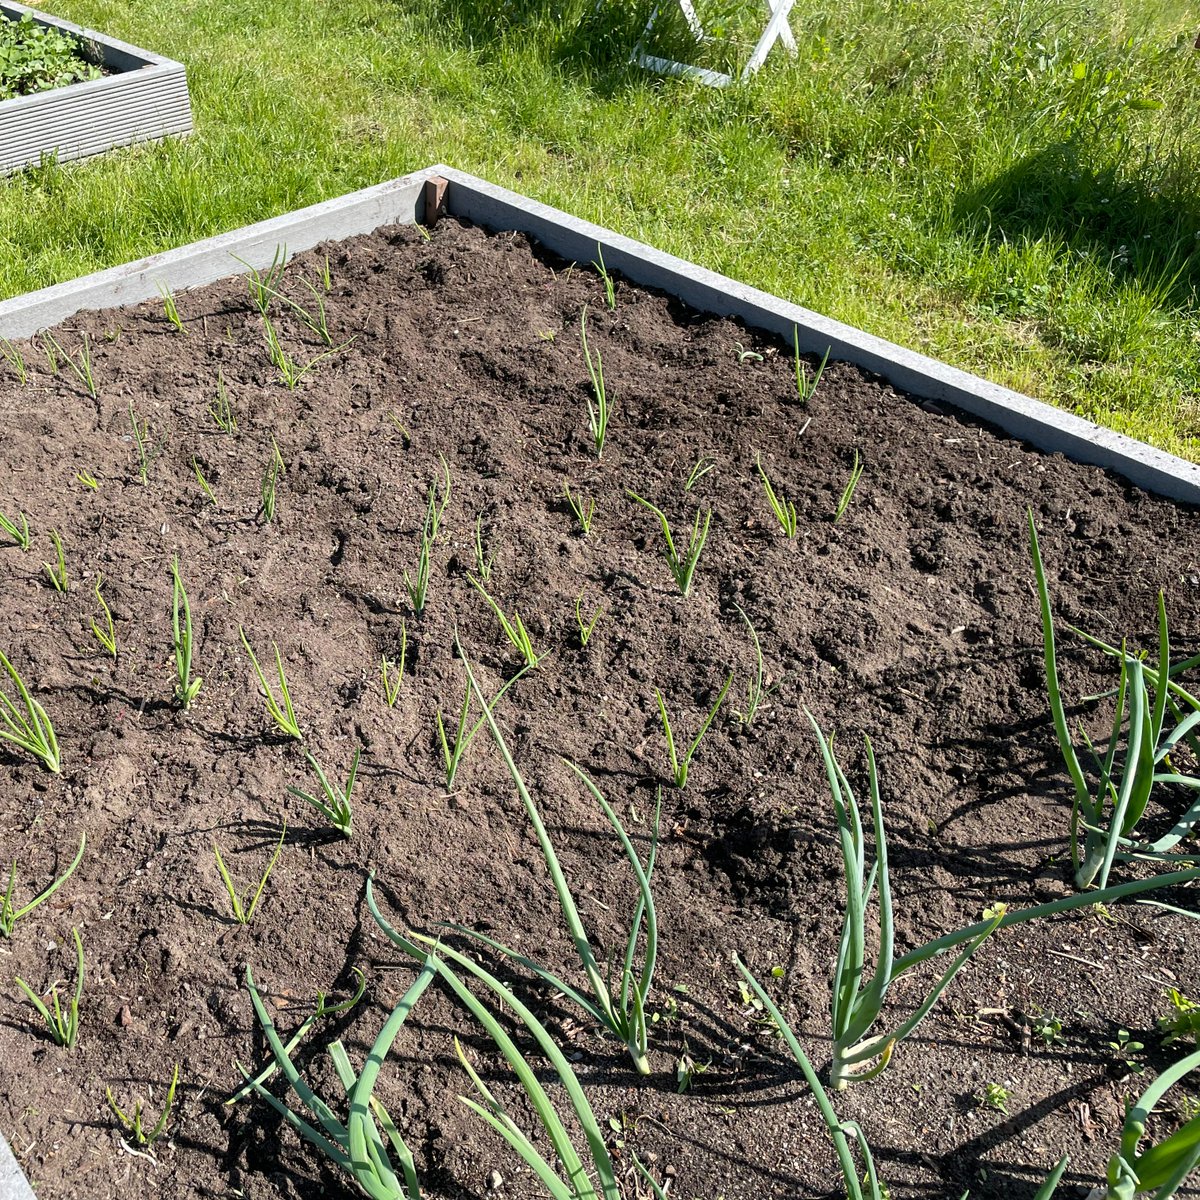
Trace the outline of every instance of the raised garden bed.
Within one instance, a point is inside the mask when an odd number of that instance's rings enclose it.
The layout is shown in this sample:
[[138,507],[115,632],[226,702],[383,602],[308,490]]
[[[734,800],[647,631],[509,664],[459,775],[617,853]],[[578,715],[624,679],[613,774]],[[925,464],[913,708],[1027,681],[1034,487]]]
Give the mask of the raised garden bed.
[[91,156],[118,146],[190,133],[193,124],[184,65],[8,0],[0,0],[0,19],[14,21],[29,13],[37,24],[58,29],[81,41],[85,56],[102,70],[102,77],[0,101],[0,175],[39,163],[47,155],[65,161]]
[[[580,974],[528,819],[485,729],[447,794],[435,712],[455,722],[465,686],[455,630],[490,691],[514,676],[520,661],[470,580],[480,539],[496,601],[520,612],[544,660],[499,702],[498,719],[537,798],[592,937],[616,945],[633,896],[613,832],[560,755],[583,765],[621,815],[644,855],[659,785],[663,831],[655,875],[661,949],[647,1078],[577,1010],[545,988],[518,987],[569,1052],[632,1197],[634,1152],[684,1197],[825,1197],[838,1178],[827,1137],[796,1071],[741,987],[729,955],[740,952],[775,996],[819,1064],[828,1059],[828,983],[843,899],[829,793],[805,706],[830,730],[852,780],[863,780],[862,732],[879,757],[901,947],[968,925],[997,900],[1016,908],[1070,893],[1066,838],[1071,792],[1050,729],[1024,511],[1034,507],[1057,612],[1104,637],[1153,646],[1155,592],[1165,590],[1178,653],[1192,652],[1200,622],[1200,525],[1192,508],[1133,487],[1127,475],[1194,497],[1191,469],[959,375],[454,174],[445,205],[496,227],[519,221],[543,243],[443,218],[428,234],[394,223],[426,214],[427,174],[0,307],[0,335],[13,338],[28,381],[0,365],[0,511],[29,513],[33,550],[0,547],[0,643],[52,716],[62,746],[62,775],[0,749],[1,864],[19,858],[18,900],[65,868],[85,831],[88,848],[76,873],[3,944],[5,971],[41,986],[74,978],[72,928],[81,931],[88,966],[77,1046],[51,1046],[16,986],[5,988],[0,1122],[40,1196],[338,1195],[350,1185],[258,1100],[222,1103],[265,1050],[241,978],[250,964],[284,1031],[364,971],[364,1001],[315,1029],[297,1059],[327,1093],[336,1082],[320,1047],[340,1035],[356,1065],[414,975],[362,904],[368,870],[394,923],[428,930],[448,920],[484,929],[578,982]],[[862,1123],[893,1196],[1026,1197],[1063,1150],[1072,1152],[1068,1182],[1097,1181],[1119,1135],[1121,1098],[1179,1055],[1156,1032],[1168,984],[1195,989],[1199,959],[1194,921],[1130,905],[1018,927],[990,939],[880,1078],[838,1096],[839,1113]],[[453,1035],[526,1124],[499,1055],[466,1014],[435,986],[421,999],[384,1068],[378,1093],[406,1133],[428,1196],[539,1195],[531,1175],[455,1097],[470,1086],[454,1056]],[[352,839],[337,837],[289,787],[315,788],[302,748],[273,731],[239,636],[240,625],[266,667],[278,642],[307,747],[340,782],[361,745]],[[286,360],[313,368],[290,389],[267,353],[263,320],[230,253],[266,270],[279,246],[305,247],[341,237],[291,260],[278,289],[312,312],[321,297],[335,352],[277,298],[269,316]],[[1050,455],[836,358],[869,354],[916,389],[994,404],[989,414],[1117,465],[1127,477]],[[155,1163],[125,1154],[104,1088],[123,1105],[142,1094],[154,1119],[176,1062],[181,1088]],[[669,578],[656,522],[626,491],[660,503],[677,531],[711,507],[710,535],[688,597]],[[174,702],[170,564],[177,557],[191,599],[201,691],[186,714]],[[452,480],[423,615],[414,614],[403,573],[415,574],[427,492],[444,459]],[[730,671],[735,682],[680,791],[670,785],[655,688],[683,736],[694,734]],[[268,862],[287,816],[282,852],[250,926],[232,924],[211,843],[244,885]],[[602,459],[588,440],[583,306],[614,409]],[[786,333],[796,324],[803,350],[835,349],[812,400],[800,405]],[[738,720],[755,658],[736,605],[754,621],[773,691],[752,725]],[[1063,646],[1071,695],[1104,689],[1112,676],[1104,657]],[[758,458],[799,512],[799,536],[786,539],[766,503]],[[115,662],[92,636],[98,575],[119,642]],[[602,282],[586,264],[599,241],[616,280],[616,310],[607,310]],[[407,647],[396,706],[386,704],[378,669]],[[70,590],[49,586],[50,528],[61,536]],[[564,485],[597,506],[586,538],[562,498]],[[757,328],[688,307],[690,302],[758,312]],[[857,454],[866,469],[840,521],[832,518]],[[574,607],[580,592],[600,623],[581,648]],[[283,465],[269,522],[261,511],[276,444]],[[238,419],[235,433],[217,428],[218,386]],[[169,321],[157,286],[172,288],[182,330]],[[898,1014],[919,994],[907,980],[893,992]],[[694,1063],[689,1091],[678,1092],[679,1063]]]

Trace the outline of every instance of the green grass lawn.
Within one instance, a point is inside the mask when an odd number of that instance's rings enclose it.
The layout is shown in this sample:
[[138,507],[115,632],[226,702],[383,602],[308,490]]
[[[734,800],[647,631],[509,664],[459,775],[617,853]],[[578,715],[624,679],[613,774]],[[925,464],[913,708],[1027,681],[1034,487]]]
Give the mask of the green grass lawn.
[[[754,83],[724,91],[647,77],[626,65],[640,15],[624,0],[336,0],[139,0],[55,0],[52,11],[187,63],[197,127],[190,141],[124,151],[80,165],[43,167],[0,182],[0,295],[12,295],[212,234],[443,161],[1182,454],[1200,459],[1200,330],[1194,292],[1200,272],[1200,57],[1195,16],[1177,0],[823,0],[798,0],[792,15],[800,53],[793,63],[777,49]],[[738,13],[718,12],[712,24],[739,35]]]

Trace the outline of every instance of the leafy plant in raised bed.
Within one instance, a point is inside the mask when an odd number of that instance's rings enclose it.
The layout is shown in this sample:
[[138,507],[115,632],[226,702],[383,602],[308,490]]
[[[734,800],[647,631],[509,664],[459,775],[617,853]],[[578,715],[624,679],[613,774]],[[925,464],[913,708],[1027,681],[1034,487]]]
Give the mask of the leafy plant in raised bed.
[[60,533],[55,529],[51,529],[48,534],[55,549],[56,562],[52,563],[43,563],[43,567],[54,589],[58,592],[66,594],[70,589],[63,544]]
[[[437,973],[435,965],[428,962],[388,1017],[368,1053],[361,1071],[356,1073],[340,1039],[326,1047],[347,1100],[347,1121],[340,1121],[329,1105],[300,1076],[259,994],[250,967],[246,971],[246,988],[278,1069],[315,1120],[311,1123],[273,1095],[239,1063],[237,1067],[251,1088],[280,1114],[292,1128],[348,1174],[372,1200],[420,1200],[420,1188],[412,1154],[387,1110],[374,1095],[380,1070],[409,1013]],[[391,1161],[393,1152],[399,1164],[398,1170]]]
[[179,1078],[179,1065],[175,1064],[172,1077],[160,1116],[154,1126],[148,1130],[143,1126],[142,1115],[143,1108],[141,1097],[136,1099],[131,1117],[117,1105],[110,1087],[106,1087],[106,1100],[111,1110],[117,1118],[126,1134],[135,1145],[142,1148],[152,1146],[166,1130],[174,1102]]
[[69,879],[81,862],[86,845],[86,831],[81,837],[80,845],[75,858],[63,874],[51,882],[49,886],[28,903],[19,908],[14,907],[13,896],[16,880],[17,862],[13,861],[6,890],[0,904],[0,934],[7,938],[12,936],[16,922],[31,912],[48,899]]
[[93,617],[91,624],[91,630],[98,643],[109,653],[114,660],[118,657],[118,647],[114,621],[111,610],[102,593],[101,588],[103,577],[98,574],[95,589],[95,595],[101,610],[104,622],[103,626],[99,625]]
[[1165,993],[1172,1010],[1165,1016],[1158,1018],[1157,1024],[1160,1030],[1166,1035],[1163,1040],[1165,1046],[1182,1039],[1191,1038],[1193,1042],[1200,1043],[1200,1003],[1189,998],[1179,989],[1170,986]]
[[382,659],[381,674],[384,696],[389,707],[395,707],[405,675],[407,654],[407,623],[401,620],[401,645],[398,663],[392,663],[385,655]]
[[51,998],[52,1008],[45,1003],[26,981],[19,977],[15,979],[43,1019],[51,1038],[57,1045],[68,1048],[74,1046],[77,1039],[79,1022],[79,1007],[85,980],[85,968],[82,942],[77,927],[73,932],[77,955],[77,977],[75,990],[64,1013],[57,984],[52,985],[49,994]]
[[403,575],[404,582],[415,615],[420,616],[425,608],[432,564],[432,550],[438,534],[445,511],[451,497],[452,481],[450,469],[444,457],[440,455],[443,473],[439,497],[439,481],[435,478],[431,481],[428,493],[425,518],[419,540],[419,550],[416,574],[411,579],[406,568]]
[[0,663],[11,680],[21,703],[20,709],[3,691],[0,691],[0,740],[27,752],[39,760],[53,773],[61,772],[61,754],[53,726],[43,706],[29,694],[28,690],[16,668],[4,654],[0,651]]
[[0,18],[0,101],[101,77],[101,69],[84,56],[81,44],[77,39],[56,28],[37,23],[29,12],[16,19]]
[[661,692],[656,687],[655,692],[668,751],[668,756],[674,783],[677,788],[682,790],[686,785],[690,766],[694,756],[702,740],[712,724],[730,687],[733,676],[731,671],[718,695],[717,699],[705,718],[696,736],[681,757],[679,756],[671,724]]
[[537,666],[542,656],[538,655],[532,643],[530,635],[518,611],[514,609],[512,618],[507,617],[496,601],[487,591],[479,580],[468,574],[468,580],[490,606],[497,618],[504,633],[510,642],[520,653],[526,665],[531,668]]
[[342,836],[348,839],[352,836],[352,815],[351,796],[356,779],[361,753],[361,746],[354,753],[346,785],[340,791],[330,783],[321,766],[310,752],[306,752],[307,762],[317,776],[322,788],[323,799],[294,786],[289,786],[287,790],[292,794],[304,800],[321,813]]
[[[1200,821],[1200,778],[1175,771],[1168,758],[1181,741],[1198,750],[1195,731],[1200,722],[1200,702],[1171,678],[1198,659],[1171,666],[1168,622],[1162,593],[1158,597],[1158,668],[1147,668],[1139,657],[1078,632],[1088,641],[1119,659],[1120,669],[1111,735],[1103,756],[1082,731],[1081,738],[1096,769],[1097,781],[1093,791],[1071,734],[1059,680],[1055,634],[1048,587],[1031,509],[1027,516],[1042,621],[1046,683],[1056,737],[1074,789],[1070,829],[1070,845],[1075,884],[1082,889],[1094,883],[1104,889],[1115,861],[1137,858],[1171,859],[1170,853]],[[1191,791],[1195,797],[1167,834],[1147,844],[1133,837],[1156,784],[1177,785]],[[1116,760],[1123,730],[1125,751],[1123,763]],[[1190,710],[1185,717],[1180,702]]]
[[[445,770],[446,790],[452,792],[463,757],[486,720],[486,716],[481,716],[468,732],[467,728],[472,694],[471,681],[467,680],[453,744],[448,737],[440,708],[436,710],[436,722]],[[493,708],[505,694],[530,668],[526,665],[510,678],[493,696],[491,703]]]
[[798,331],[794,326],[794,358],[795,378],[797,393],[801,404],[806,405],[812,398],[820,382],[827,364],[831,348],[827,348],[822,360],[811,379],[808,375],[807,369],[801,358],[798,343]]
[[767,500],[785,535],[790,539],[796,536],[798,529],[798,519],[795,504],[785,498],[781,500],[761,463],[761,459],[757,459],[756,465]]
[[4,513],[0,511],[0,529],[11,538],[22,551],[29,551],[31,544],[31,537],[27,515],[19,511],[15,520],[9,518]]
[[228,896],[233,917],[238,924],[248,926],[251,922],[269,878],[280,856],[287,831],[287,823],[285,817],[274,852],[256,886],[248,889],[244,897],[234,882],[223,860],[218,844],[213,841],[213,851],[222,882]]
[[[465,655],[459,647],[465,671],[504,762],[529,817],[553,883],[571,937],[593,994],[592,1000],[548,970],[483,934],[455,925],[455,929],[481,941],[529,969],[569,997],[600,1025],[623,1040],[639,1074],[648,1074],[646,1004],[651,990],[657,954],[657,915],[650,884],[658,842],[660,804],[656,808],[647,863],[643,866],[622,822],[596,786],[576,764],[563,759],[595,799],[616,834],[636,880],[638,893],[623,954],[618,985],[605,980],[580,918],[571,890],[541,817]],[[641,970],[635,967],[639,942],[643,944]]]
[[610,404],[604,381],[601,351],[596,350],[594,357],[589,349],[587,338],[587,309],[586,304],[582,310],[581,323],[581,339],[583,352],[588,369],[593,394],[587,397],[589,428],[598,458],[602,458],[603,451],[607,436],[608,424],[610,416]]
[[682,555],[677,550],[666,515],[656,506],[632,491],[627,490],[626,494],[658,517],[665,540],[665,555],[671,574],[684,597],[689,594],[693,577],[708,535],[712,516],[711,508],[704,514],[703,527],[701,529],[701,511],[697,510],[691,538]]
[[281,732],[297,740],[303,740],[303,735],[297,722],[281,657],[277,644],[272,642],[275,657],[282,704],[277,700],[268,684],[253,650],[246,636],[243,628],[239,626],[240,636],[260,684],[268,713]]
[[190,707],[204,683],[201,677],[192,678],[191,673],[194,642],[190,605],[186,590],[180,575],[177,557],[172,563],[173,594],[172,599],[172,621],[173,647],[176,664],[176,680],[175,698],[185,711]]

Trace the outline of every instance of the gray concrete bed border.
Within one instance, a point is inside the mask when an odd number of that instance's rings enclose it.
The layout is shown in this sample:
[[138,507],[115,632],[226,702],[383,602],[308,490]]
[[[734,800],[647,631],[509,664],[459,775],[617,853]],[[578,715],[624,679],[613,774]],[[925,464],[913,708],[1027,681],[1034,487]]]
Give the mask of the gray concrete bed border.
[[795,329],[802,351],[830,355],[882,376],[900,390],[983,419],[1045,451],[1110,469],[1150,492],[1190,503],[1200,503],[1200,467],[1026,396],[768,294],[449,167],[437,165],[394,180],[225,234],[0,303],[0,337],[24,337],[57,324],[83,309],[100,309],[157,298],[160,283],[177,292],[245,271],[234,255],[260,270],[269,266],[280,244],[292,255],[321,243],[372,231],[382,225],[429,220],[428,205],[493,230],[517,230],[529,234],[565,259],[590,263],[601,246],[606,266],[636,282],[666,291],[702,311],[739,318],[748,326],[781,335],[790,342]]
[[0,0],[0,18],[17,19],[28,12],[38,24],[54,27],[82,39],[95,54],[94,61],[114,74],[40,93],[0,101],[0,175],[39,163],[44,154],[55,154],[60,162],[86,157],[123,145],[191,132],[192,118],[185,68],[179,63],[10,0]]

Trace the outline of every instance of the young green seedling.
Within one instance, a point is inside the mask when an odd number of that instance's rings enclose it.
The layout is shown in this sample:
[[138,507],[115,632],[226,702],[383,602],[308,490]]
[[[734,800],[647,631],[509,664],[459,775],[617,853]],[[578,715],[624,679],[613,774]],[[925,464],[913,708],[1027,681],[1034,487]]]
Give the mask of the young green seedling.
[[47,334],[42,334],[42,348],[47,358],[49,370],[53,376],[57,377],[59,373],[59,361],[57,351],[61,354],[61,349],[51,336]]
[[625,494],[658,517],[665,540],[665,555],[671,574],[684,597],[689,594],[694,574],[708,536],[712,514],[711,508],[704,514],[703,525],[701,529],[701,513],[698,508],[690,541],[682,555],[677,550],[666,515],[659,508],[632,491],[627,490]]
[[476,573],[482,581],[489,582],[495,558],[495,551],[489,556],[485,555],[482,536],[481,515],[477,515],[474,541]]
[[11,538],[22,551],[28,551],[31,546],[31,537],[27,515],[19,511],[15,521],[7,517],[4,513],[0,511],[0,529]]
[[18,347],[6,338],[0,338],[0,353],[7,362],[17,376],[19,384],[24,385],[28,382],[28,369],[25,359]]
[[[472,692],[469,679],[465,686],[465,692],[453,743],[449,739],[440,708],[436,709],[436,722],[445,770],[446,792],[453,792],[458,770],[466,753],[487,717],[482,717],[467,731]],[[525,665],[503,685],[492,698],[490,705],[494,708],[505,694],[530,668]]]
[[94,492],[99,490],[100,484],[96,477],[91,473],[87,471],[81,471],[76,474],[76,479],[87,489]]
[[306,759],[317,776],[322,788],[323,799],[294,786],[289,786],[287,790],[319,811],[342,836],[348,839],[352,836],[352,817],[351,796],[356,779],[361,752],[359,747],[355,752],[346,785],[340,791],[331,784],[320,765],[310,752],[306,752]]
[[498,619],[503,631],[510,642],[521,654],[526,665],[531,668],[536,667],[541,658],[534,649],[530,636],[518,611],[514,610],[511,621],[475,576],[468,575],[468,580],[490,606]]
[[15,667],[1,651],[0,664],[11,679],[21,703],[21,709],[0,690],[0,740],[27,752],[39,760],[53,773],[61,772],[61,754],[53,726],[43,706],[32,697]]
[[107,1103],[131,1141],[139,1148],[151,1147],[165,1131],[173,1105],[179,1078],[179,1065],[175,1063],[172,1079],[168,1089],[162,1113],[154,1126],[148,1130],[144,1127],[142,1119],[142,1101],[140,1097],[136,1099],[132,1116],[127,1115],[116,1103],[110,1087],[105,1086]]
[[656,687],[655,692],[667,746],[670,765],[675,786],[681,790],[686,786],[690,765],[700,743],[711,726],[730,687],[733,676],[731,671],[723,685],[713,706],[705,718],[696,736],[682,757],[678,755],[671,725],[662,695]]
[[148,431],[148,421],[139,421],[132,400],[128,403],[128,413],[132,434],[132,438],[137,450],[139,463],[138,479],[144,487],[148,481],[149,460],[146,442]]
[[603,283],[606,304],[609,311],[615,311],[616,307],[615,288],[614,281],[606,269],[601,245],[597,242],[597,260],[592,264],[596,269]]
[[760,641],[753,625],[746,614],[738,604],[733,605],[749,632],[754,651],[755,661],[755,675],[748,684],[744,711],[733,710],[734,715],[739,721],[748,726],[753,722],[763,701],[776,688],[766,686],[764,663]]
[[406,623],[401,619],[401,644],[399,660],[398,664],[391,662],[385,655],[382,659],[381,673],[384,696],[389,707],[395,707],[405,675],[407,651],[407,630]]
[[595,499],[586,499],[572,495],[569,485],[564,485],[564,497],[581,530],[581,534],[585,537],[589,534],[595,511]]
[[451,473],[445,458],[441,456],[443,475],[439,496],[439,483],[436,478],[431,481],[427,499],[426,513],[419,541],[419,553],[416,575],[411,579],[406,568],[403,576],[406,589],[415,615],[420,616],[425,607],[431,570],[432,552],[451,493],[452,483]]
[[202,470],[196,457],[192,455],[192,462],[194,473],[198,483],[205,495],[214,507],[217,507],[217,502],[214,494]]
[[247,269],[247,279],[251,301],[264,319],[268,312],[271,298],[278,294],[277,289],[282,279],[287,260],[287,250],[285,245],[277,245],[272,262],[264,274],[236,255],[231,255]]
[[54,529],[50,529],[49,536],[55,549],[56,563],[43,563],[44,568],[55,591],[66,594],[69,590],[69,583],[65,560],[64,549],[60,534]]
[[174,295],[169,286],[161,281],[158,281],[157,286],[163,301],[164,314],[168,322],[180,333],[186,334],[186,330],[179,312]]
[[[282,302],[285,307],[289,308],[298,316],[302,323],[328,347],[334,347],[334,341],[328,326],[328,319],[324,299],[320,292],[306,279],[300,279],[313,297],[316,305],[316,309],[311,311],[274,288],[270,289],[272,296]],[[350,344],[355,338],[350,338],[341,348]]]
[[77,978],[75,991],[64,1013],[57,984],[52,985],[49,992],[52,1008],[45,1003],[29,984],[19,977],[15,979],[43,1019],[51,1038],[57,1045],[68,1048],[74,1046],[77,1039],[79,1020],[79,1007],[85,980],[84,957],[82,943],[78,929],[72,929],[77,952]]
[[587,397],[589,428],[598,459],[602,457],[603,450],[606,439],[610,412],[610,404],[606,391],[603,373],[602,357],[598,348],[595,353],[594,358],[588,347],[587,336],[587,307],[585,304],[581,318],[581,333],[582,347],[592,386],[592,394]]
[[685,493],[690,492],[700,480],[715,468],[716,461],[703,454],[693,466],[685,482],[684,489]]
[[261,484],[261,513],[264,519],[264,523],[269,524],[275,517],[278,482],[287,471],[277,444],[272,435],[272,454],[265,469]]
[[821,362],[811,380],[808,376],[807,369],[801,359],[798,344],[798,330],[794,326],[794,356],[795,378],[798,397],[802,405],[806,405],[812,398],[823,375],[832,347],[827,348]]
[[[370,1200],[422,1200],[413,1156],[388,1112],[373,1094],[384,1062],[409,1013],[437,973],[435,964],[427,963],[380,1030],[360,1072],[355,1071],[340,1039],[326,1048],[347,1102],[348,1121],[340,1122],[329,1105],[301,1077],[258,992],[249,966],[246,971],[246,986],[276,1066],[315,1122],[310,1123],[267,1090],[260,1077],[252,1078],[241,1062],[236,1064],[248,1087],[273,1107],[288,1124],[354,1180]],[[388,1143],[400,1164],[393,1168]]]
[[854,460],[848,481],[837,503],[833,518],[834,523],[840,520],[847,510],[863,473],[864,465],[861,460],[857,449],[854,453]]
[[172,599],[172,621],[173,647],[176,666],[175,698],[185,712],[190,707],[201,689],[203,681],[201,677],[192,678],[191,673],[194,644],[192,622],[189,599],[180,575],[178,557],[172,563],[173,594]]
[[575,610],[579,639],[581,648],[586,648],[598,621],[603,611],[602,606],[598,606],[589,622],[585,619],[582,612],[584,595],[582,591],[575,601]]
[[61,347],[51,334],[45,332],[42,338],[53,346],[53,351],[47,350],[52,362],[53,373],[57,375],[57,362],[56,355],[62,357],[92,400],[99,398],[93,372],[89,337],[86,331],[82,336],[78,361]]
[[208,411],[214,422],[220,430],[228,435],[235,433],[237,429],[237,421],[221,370],[219,368],[214,399],[210,404]]
[[276,643],[272,642],[275,657],[282,704],[276,700],[242,627],[239,625],[239,633],[261,687],[268,713],[281,732],[297,740],[303,740],[303,735],[297,722],[291,700],[290,693],[279,650]]
[[93,617],[91,624],[91,630],[98,643],[111,655],[114,660],[118,658],[118,647],[113,616],[110,608],[101,592],[102,575],[98,575],[95,587],[95,597],[101,609],[104,624],[102,628]]
[[262,318],[264,327],[264,334],[271,363],[276,367],[289,390],[295,390],[306,376],[313,371],[318,364],[349,346],[354,339],[352,338],[341,344],[321,352],[302,364],[297,360],[283,347],[273,324],[268,316],[264,313]]
[[229,899],[233,918],[239,925],[248,925],[252,920],[268,880],[280,856],[287,831],[287,823],[284,817],[280,835],[273,854],[257,884],[247,891],[244,897],[234,882],[224,862],[218,844],[213,841],[213,850],[217,866],[225,889]]
[[797,513],[794,503],[786,499],[781,500],[765,471],[759,458],[756,464],[768,502],[783,531],[788,538],[794,538],[798,530],[798,520]]
[[13,900],[16,878],[16,860],[12,863],[7,887],[3,898],[0,902],[0,936],[11,937],[17,921],[27,915],[48,899],[69,879],[81,862],[86,845],[86,832],[81,837],[80,847],[74,859],[63,875],[52,881],[48,887],[27,904],[19,908],[14,907]]

